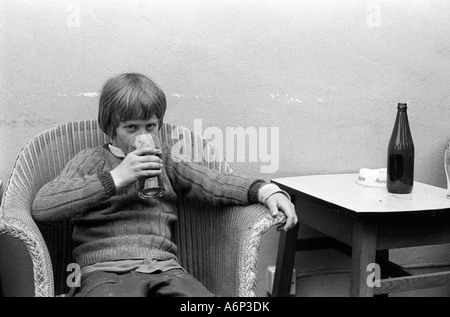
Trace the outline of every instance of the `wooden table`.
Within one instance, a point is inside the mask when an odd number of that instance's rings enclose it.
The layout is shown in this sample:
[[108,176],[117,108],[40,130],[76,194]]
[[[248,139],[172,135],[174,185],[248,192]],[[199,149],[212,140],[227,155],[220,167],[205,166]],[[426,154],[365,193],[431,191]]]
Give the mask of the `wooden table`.
[[[334,248],[351,256],[351,279],[350,296],[367,296],[447,285],[450,281],[450,272],[443,272],[419,275],[413,275],[402,267],[389,261],[389,249],[450,243],[450,200],[445,189],[421,183],[415,181],[412,193],[400,195],[388,193],[386,188],[366,187],[356,183],[359,174],[331,174],[282,178],[271,180],[291,195],[300,222],[324,234],[321,238],[298,239],[298,225],[287,232],[281,231],[272,296],[288,296],[296,251]],[[380,271],[376,271],[375,263],[379,265]]]

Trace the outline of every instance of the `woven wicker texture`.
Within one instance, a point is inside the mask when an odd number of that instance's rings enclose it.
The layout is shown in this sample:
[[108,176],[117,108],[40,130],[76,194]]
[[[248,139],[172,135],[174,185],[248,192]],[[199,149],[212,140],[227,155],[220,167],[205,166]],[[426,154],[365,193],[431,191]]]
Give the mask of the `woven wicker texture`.
[[[33,200],[40,187],[57,176],[67,162],[81,150],[102,145],[110,141],[108,137],[100,131],[95,120],[64,123],[36,136],[28,142],[19,154],[4,193],[0,210],[0,234],[6,234],[23,242],[28,248],[33,265],[35,296],[51,296],[67,293],[66,278],[70,272],[66,272],[67,265],[72,262],[71,255],[73,247],[71,237],[72,227],[69,222],[52,225],[36,225],[31,216],[31,208]],[[271,227],[280,224],[285,220],[283,216],[275,218],[270,217],[265,207],[258,204],[247,206],[212,207],[203,203],[189,201],[180,197],[178,205],[179,209],[179,220],[174,230],[175,241],[179,247],[179,257],[185,268],[209,288],[211,292],[221,296],[255,296],[257,273],[258,252],[262,235]],[[161,132],[161,140],[176,147],[184,157],[222,173],[233,173],[231,167],[214,150],[209,144],[186,128],[164,123]]]

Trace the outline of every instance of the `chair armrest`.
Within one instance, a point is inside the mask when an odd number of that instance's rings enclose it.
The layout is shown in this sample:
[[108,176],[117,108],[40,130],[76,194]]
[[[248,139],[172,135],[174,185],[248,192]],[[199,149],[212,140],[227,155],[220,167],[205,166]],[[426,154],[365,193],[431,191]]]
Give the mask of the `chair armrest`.
[[[30,255],[33,266],[33,272],[35,297],[54,297],[54,283],[52,267],[50,256],[47,246],[40,230],[31,215],[31,210],[33,193],[33,189],[29,181],[26,177],[20,177],[19,173],[16,171],[9,181],[4,193],[0,209],[0,234],[4,234],[19,240],[24,243]],[[20,168],[20,164],[17,164],[16,169]]]
[[179,226],[179,233],[181,237],[179,244],[179,252],[181,260],[186,269],[199,279],[213,293],[220,296],[234,296],[251,297],[256,296],[259,250],[263,235],[272,227],[282,224],[285,220],[285,215],[281,214],[275,218],[271,216],[266,207],[260,204],[255,204],[247,206],[221,206],[217,207],[205,206],[188,206],[184,204],[184,210],[180,211]]
[[49,252],[42,236],[36,225],[30,215],[29,219],[20,219],[12,217],[6,217],[7,214],[16,214],[25,215],[26,213],[10,209],[6,210],[3,206],[0,211],[0,234],[4,234],[13,238],[18,239],[25,244],[26,247],[29,252],[33,266],[34,291],[36,297],[54,297],[54,290],[53,275]]

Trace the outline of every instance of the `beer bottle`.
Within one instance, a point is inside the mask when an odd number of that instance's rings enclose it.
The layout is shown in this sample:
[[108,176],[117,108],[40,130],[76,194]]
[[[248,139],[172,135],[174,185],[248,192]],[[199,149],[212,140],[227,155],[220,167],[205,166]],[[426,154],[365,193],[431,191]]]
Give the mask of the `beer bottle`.
[[412,192],[414,181],[414,162],[415,150],[407,115],[407,103],[398,103],[396,119],[388,147],[387,156],[387,191],[391,193],[404,194],[408,194]]

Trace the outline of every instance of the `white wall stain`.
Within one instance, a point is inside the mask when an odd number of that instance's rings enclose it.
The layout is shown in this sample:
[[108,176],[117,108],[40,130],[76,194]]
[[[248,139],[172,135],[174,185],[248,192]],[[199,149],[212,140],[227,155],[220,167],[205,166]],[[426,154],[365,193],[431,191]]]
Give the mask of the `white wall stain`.
[[274,98],[279,96],[279,94],[270,94],[271,98],[274,99],[276,99]]
[[281,102],[288,103],[286,104],[295,103],[302,103],[303,101],[297,98],[295,98],[286,93],[282,95],[281,95],[278,93],[274,94],[270,94],[269,96],[273,99],[277,99]]
[[92,97],[90,98],[98,96],[100,94],[97,92],[84,92],[86,93],[71,94],[63,93],[59,93],[56,95],[65,97],[68,96],[75,96]]
[[76,95],[78,96],[93,97],[95,97],[99,95],[97,92],[85,92],[87,93],[82,93]]

